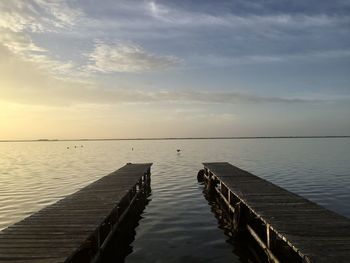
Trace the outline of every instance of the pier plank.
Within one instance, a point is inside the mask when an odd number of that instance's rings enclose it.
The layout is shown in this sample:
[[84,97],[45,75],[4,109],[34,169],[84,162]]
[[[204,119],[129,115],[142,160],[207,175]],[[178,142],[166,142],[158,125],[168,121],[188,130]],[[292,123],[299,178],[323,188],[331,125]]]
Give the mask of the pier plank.
[[[144,177],[150,173],[151,162],[143,164],[128,164],[116,171],[96,181],[74,193],[39,211],[17,223],[5,229],[0,232],[0,262],[9,262],[13,263],[24,262],[29,263],[33,262],[48,263],[69,262],[80,250],[90,246],[94,243],[99,243],[93,250],[98,250],[101,245],[99,239],[106,238],[106,235],[100,237],[100,232],[111,231],[113,225],[118,221],[118,217],[126,210],[142,181]],[[88,253],[97,253],[95,251]]]
[[300,196],[290,192],[270,182],[232,165],[226,162],[219,162],[217,163],[203,163],[205,168],[224,185],[258,218],[259,218],[279,236],[286,240],[301,255],[306,262],[332,262],[336,263],[349,262],[350,256],[350,219],[329,210]]

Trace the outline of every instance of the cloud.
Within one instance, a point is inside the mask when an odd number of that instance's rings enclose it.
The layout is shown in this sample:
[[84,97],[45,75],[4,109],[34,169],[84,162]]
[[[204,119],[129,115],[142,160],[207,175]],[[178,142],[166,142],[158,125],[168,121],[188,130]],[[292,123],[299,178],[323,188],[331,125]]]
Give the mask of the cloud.
[[348,16],[320,14],[290,13],[283,13],[279,12],[271,13],[251,13],[253,12],[237,13],[222,12],[219,14],[214,14],[209,12],[209,10],[200,12],[176,8],[161,4],[152,1],[148,3],[147,7],[150,15],[155,19],[164,22],[159,26],[167,26],[165,25],[194,27],[203,26],[224,26],[234,28],[239,28],[239,27],[255,29],[263,27],[284,27],[304,29],[310,27],[318,27],[333,26],[346,23],[350,20]]
[[255,104],[260,103],[304,103],[325,102],[321,100],[306,99],[302,98],[264,97],[258,95],[235,92],[202,91],[186,90],[156,90],[130,89],[118,87],[105,87],[93,82],[84,82],[67,79],[58,79],[44,72],[31,61],[24,62],[5,48],[0,46],[0,55],[3,59],[0,62],[0,71],[3,75],[0,79],[0,92],[2,100],[15,102],[23,104],[45,105],[52,106],[62,106],[82,104],[111,105],[115,104],[128,103],[144,104],[145,103],[167,103],[190,104],[234,104],[251,103]]
[[61,61],[53,56],[50,51],[34,43],[31,36],[32,33],[41,34],[49,32],[55,32],[59,29],[66,28],[72,26],[75,22],[82,14],[80,10],[69,7],[65,1],[23,0],[16,1],[0,1],[0,43],[17,56],[24,61],[31,61],[35,66],[55,74],[62,76],[67,75],[72,75],[74,66],[72,61]]
[[307,51],[290,54],[281,54],[259,55],[239,55],[232,57],[227,56],[213,55],[193,56],[192,59],[195,64],[201,66],[205,65],[213,67],[225,67],[235,65],[257,64],[278,63],[282,62],[301,61],[311,61],[329,59],[346,59],[350,57],[350,49],[344,49],[342,50],[329,50],[313,51],[307,52]]
[[36,0],[35,0],[38,6],[39,6],[46,11],[46,13],[51,15],[53,19],[53,25],[56,27],[63,28],[74,25],[79,18],[83,17],[83,12],[79,9],[70,7],[67,2],[61,0],[59,1]]
[[162,18],[163,16],[168,14],[169,12],[169,10],[165,8],[164,7],[157,4],[153,1],[149,2],[149,8],[153,16],[158,18]]
[[[57,59],[52,58],[49,51],[43,48],[36,45],[28,35],[23,34],[15,32],[8,31],[4,31],[0,29],[0,46],[6,47],[6,48],[20,59],[20,60],[25,61],[32,62],[34,66],[52,74],[62,77],[67,77],[73,75],[75,70],[75,67],[71,61],[61,61]],[[7,52],[5,56],[10,56]],[[6,57],[4,56],[1,58],[6,59]],[[3,51],[4,55],[6,53]]]
[[64,28],[73,25],[76,20],[83,14],[79,9],[72,8],[64,1],[59,0],[54,1],[36,0],[17,0],[15,1],[0,1],[0,28],[4,28],[14,32],[22,32],[26,30],[32,32],[39,32],[54,31],[60,28]]
[[[173,1],[152,1],[128,2],[122,1],[122,4],[105,7],[99,7],[95,21],[96,31],[112,31],[125,38],[140,43],[151,43],[155,47],[159,46],[168,52],[186,60],[186,65],[191,64],[193,56],[203,57],[213,54],[215,63],[215,56],[222,57],[240,64],[248,63],[283,62],[289,59],[298,59],[303,56],[313,59],[326,58],[323,54],[327,53],[333,57],[342,57],[335,54],[331,55],[332,50],[346,53],[350,24],[350,17],[347,13],[345,4],[337,0],[336,7],[325,0],[316,5],[310,3],[282,4],[275,0],[262,4],[258,1],[220,1],[218,5],[213,5],[209,2],[197,5],[192,2],[178,4]],[[95,9],[90,8],[90,14],[94,14]],[[208,59],[208,64],[214,64]]]
[[[56,96],[58,100],[73,103],[77,101],[91,103],[109,103],[151,101],[171,101],[203,103],[243,103],[279,102],[283,103],[310,102],[310,100],[253,96],[242,93],[232,93],[181,91],[160,91],[146,92],[137,90],[131,91],[120,89],[103,88],[99,85],[82,87],[74,82],[65,82],[53,81],[51,77],[81,76],[79,70],[85,70],[84,74],[91,73],[146,72],[166,69],[181,63],[180,56],[187,59],[186,64],[207,65],[255,64],[277,62],[311,58],[334,58],[349,57],[350,51],[333,46],[341,42],[336,37],[334,41],[316,41],[330,46],[307,53],[310,49],[298,45],[302,37],[293,35],[287,30],[274,30],[281,28],[292,28],[298,33],[308,27],[316,27],[322,30],[331,31],[328,27],[336,27],[349,23],[349,17],[338,13],[267,12],[255,13],[230,11],[220,12],[208,10],[200,10],[193,6],[189,8],[176,7],[170,1],[167,5],[154,2],[123,2],[101,7],[91,2],[92,14],[99,8],[103,10],[93,23],[102,18],[100,22],[101,30],[93,30],[92,24],[77,24],[78,20],[86,15],[82,10],[71,7],[72,3],[80,2],[34,0],[0,1],[0,43],[18,57],[37,69],[44,69],[51,74],[50,79],[53,87],[47,86],[47,91],[40,90],[48,96]],[[50,42],[45,49],[34,41],[33,35],[55,34],[62,36],[62,52],[67,52],[66,56],[76,51],[65,45],[72,35],[67,34],[61,29],[70,29],[75,26],[74,37],[82,37],[88,49],[96,33],[102,39],[112,32],[112,27],[134,31],[135,42],[112,42],[108,43],[97,41],[87,55],[88,65],[76,66],[75,62],[64,60],[50,51]],[[155,49],[160,46],[176,56],[155,54],[133,43],[151,43]],[[170,35],[175,32],[176,39],[182,41],[172,41],[168,39],[154,39],[152,34],[157,32],[164,37],[164,27]],[[292,37],[283,42],[271,38],[283,32]],[[119,38],[130,39],[122,30],[114,34]],[[260,34],[273,36],[266,41],[259,41]],[[76,63],[85,63],[78,54]],[[74,91],[85,93],[79,98]],[[89,4],[81,0],[81,8]],[[33,94],[39,95],[33,87]],[[349,30],[343,27],[344,33]],[[109,25],[106,19],[112,21]],[[43,77],[45,83],[47,77]]]
[[46,50],[34,44],[30,37],[26,35],[0,29],[0,44],[2,44],[15,54],[25,54],[25,53],[29,54],[32,52],[46,52]]
[[205,91],[194,91],[189,90],[185,91],[160,91],[148,94],[148,99],[156,101],[169,101],[205,103],[226,103],[230,104],[251,103],[309,103],[315,100],[313,100],[298,98],[269,97],[257,96],[258,95],[247,94],[236,92],[227,92]]
[[161,70],[177,64],[180,60],[173,56],[164,56],[148,53],[141,47],[133,44],[108,44],[101,42],[95,43],[95,49],[88,56],[90,63],[88,67],[89,70],[106,73],[117,72],[144,72],[156,70]]
[[106,87],[91,81],[77,81],[73,79],[60,79],[43,71],[34,61],[23,61],[8,50],[0,45],[0,55],[3,59],[0,62],[0,71],[3,75],[0,79],[0,92],[2,100],[10,101],[24,104],[65,106],[69,105],[86,104],[108,105],[126,103],[134,103],[138,104],[151,103],[205,104],[246,104],[277,103],[288,104],[299,103],[323,103],[331,101],[326,99],[279,97],[267,96],[261,96],[246,93],[229,91],[199,91],[188,89],[166,90],[153,89],[153,90],[138,88]]

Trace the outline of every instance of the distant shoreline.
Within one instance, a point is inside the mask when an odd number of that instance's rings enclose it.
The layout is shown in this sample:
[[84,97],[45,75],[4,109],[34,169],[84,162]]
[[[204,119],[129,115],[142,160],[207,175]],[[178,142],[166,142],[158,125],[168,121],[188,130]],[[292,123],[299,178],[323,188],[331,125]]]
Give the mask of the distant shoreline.
[[292,139],[315,138],[350,138],[350,135],[338,136],[334,136],[330,135],[328,136],[244,136],[222,137],[182,137],[148,138],[119,138],[89,139],[52,139],[20,140],[0,140],[0,142],[59,142],[80,141],[124,141],[147,140],[207,140],[218,139],[216,140],[225,139]]

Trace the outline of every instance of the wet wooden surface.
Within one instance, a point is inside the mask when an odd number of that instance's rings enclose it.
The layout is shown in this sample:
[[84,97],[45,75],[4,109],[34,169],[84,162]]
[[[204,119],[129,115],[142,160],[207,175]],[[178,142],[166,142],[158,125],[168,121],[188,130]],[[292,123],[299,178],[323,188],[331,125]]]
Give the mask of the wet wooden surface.
[[350,262],[350,219],[326,209],[317,204],[277,186],[246,171],[240,169],[228,163],[224,162],[222,163],[204,163],[204,166],[220,180],[251,210],[266,223],[271,225],[272,229],[284,237],[296,248],[312,262]]
[[90,242],[99,242],[93,239],[101,225],[111,214],[125,198],[129,198],[130,192],[144,175],[148,173],[152,164],[128,164],[116,171],[104,177],[59,201],[52,205],[47,207],[0,232],[0,262],[64,262],[73,255],[80,252],[83,246],[88,247]]

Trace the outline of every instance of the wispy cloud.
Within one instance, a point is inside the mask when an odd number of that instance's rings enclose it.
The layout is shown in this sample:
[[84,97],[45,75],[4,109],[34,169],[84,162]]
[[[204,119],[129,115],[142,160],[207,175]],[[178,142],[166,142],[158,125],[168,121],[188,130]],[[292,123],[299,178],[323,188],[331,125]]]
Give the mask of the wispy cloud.
[[6,47],[11,51],[16,54],[29,54],[33,52],[46,52],[46,50],[38,46],[33,42],[29,36],[23,34],[19,34],[15,32],[8,31],[0,29],[0,43]]
[[330,101],[326,100],[297,98],[277,97],[264,97],[248,94],[229,92],[196,92],[192,91],[174,92],[156,91],[148,92],[143,90],[139,90],[102,88],[97,88],[92,85],[63,81],[59,80],[60,82],[51,83],[51,87],[36,89],[17,90],[15,94],[12,90],[2,89],[2,98],[25,104],[52,105],[60,105],[93,104],[111,104],[109,105],[128,103],[138,104],[159,103],[177,103],[175,104],[189,103],[193,106],[193,104],[267,104],[276,103],[283,104],[326,103]]
[[[298,13],[294,14],[278,13],[273,14],[269,13],[262,14],[252,13],[220,13],[220,15],[204,12],[194,12],[169,6],[152,1],[148,3],[147,7],[151,16],[156,19],[173,26],[186,26],[190,27],[205,26],[224,26],[236,28],[243,27],[248,28],[275,27],[287,27],[300,28],[333,26],[350,22],[349,16],[330,15],[322,14],[310,14]],[[160,26],[166,26],[166,24],[160,24]]]
[[269,104],[273,103],[286,104],[295,104],[326,103],[333,100],[315,98],[315,96],[307,98],[297,97],[288,97],[260,96],[248,93],[229,91],[202,91],[191,89],[186,89],[180,88],[175,90],[157,89],[144,89],[141,87],[121,88],[102,85],[96,82],[83,82],[70,79],[60,79],[45,73],[39,68],[35,66],[36,62],[30,61],[24,62],[8,50],[0,47],[0,56],[8,59],[0,61],[0,71],[3,75],[0,79],[0,89],[1,99],[24,104],[47,105],[56,105],[61,106],[81,104],[111,105],[115,104],[130,103],[142,104],[147,103],[155,103],[194,104]]
[[160,91],[147,94],[148,100],[159,101],[179,101],[186,102],[209,103],[226,103],[230,104],[251,103],[305,103],[316,102],[317,100],[308,99],[300,98],[276,97],[272,97],[266,96],[266,97],[249,94],[242,93],[238,92],[224,92],[202,91],[194,91],[189,90],[185,91]]
[[[74,65],[72,61],[61,61],[52,57],[49,51],[35,44],[29,36],[27,35],[9,31],[5,32],[0,29],[0,47],[1,44],[20,59],[24,61],[31,62],[33,66],[49,72],[58,77],[68,77],[72,75],[76,70]],[[1,53],[5,54],[3,50]],[[9,54],[6,53],[8,58]]]
[[73,61],[61,61],[53,56],[50,51],[36,44],[31,37],[31,33],[37,33],[41,34],[47,32],[51,32],[63,29],[74,25],[76,19],[82,15],[80,10],[69,7],[66,1],[22,0],[16,1],[0,1],[0,43],[17,56],[23,60],[32,62],[37,67],[48,71],[59,76],[70,75],[73,68]]
[[284,54],[248,55],[225,56],[215,55],[210,54],[201,56],[195,56],[191,57],[194,64],[203,67],[203,65],[213,67],[226,67],[231,65],[261,64],[278,63],[298,61],[314,61],[328,59],[346,59],[350,57],[350,49],[344,49],[342,50],[333,50],[309,51],[300,52],[292,54]]
[[101,42],[97,42],[94,49],[88,56],[90,64],[87,68],[90,70],[106,73],[117,72],[144,72],[156,70],[165,69],[180,62],[180,60],[173,56],[162,56],[146,52],[142,47],[132,44],[108,44]]
[[[336,7],[324,1],[314,8],[311,3],[287,4],[287,7],[282,7],[278,1],[271,1],[263,5],[258,1],[220,1],[223,5],[202,4],[207,7],[189,3],[179,5],[170,1],[154,1],[130,2],[122,1],[122,4],[115,5],[111,10],[98,10],[101,20],[95,19],[97,31],[106,30],[111,30],[128,39],[137,39],[136,43],[142,43],[143,39],[148,43],[151,38],[155,40],[154,46],[160,46],[168,52],[186,60],[186,66],[196,61],[196,56],[204,58],[200,62],[206,62],[210,65],[245,64],[255,64],[275,62],[284,62],[290,59],[321,59],[341,57],[341,53],[346,54],[350,22],[350,18],[346,11],[342,12],[342,5],[346,10],[346,4],[337,1]],[[186,41],[177,41],[180,39],[186,39]]]
[[169,10],[163,6],[156,3],[157,2],[152,1],[148,3],[148,6],[151,12],[151,13],[154,17],[163,19],[165,15],[167,15],[169,12]]
[[58,29],[73,25],[77,18],[82,15],[82,12],[78,9],[70,7],[65,1],[56,1],[34,0],[18,0],[14,1],[0,1],[0,26],[14,32],[22,32],[26,30],[33,32],[37,32],[54,31]]

